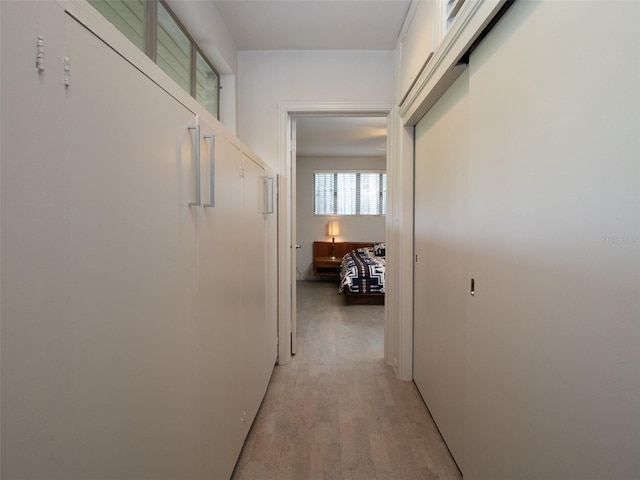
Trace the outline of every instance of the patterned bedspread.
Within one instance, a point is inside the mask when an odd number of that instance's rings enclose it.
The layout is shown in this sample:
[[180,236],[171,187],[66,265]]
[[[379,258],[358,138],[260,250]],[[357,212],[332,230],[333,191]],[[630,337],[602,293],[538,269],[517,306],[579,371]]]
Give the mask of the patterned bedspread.
[[366,248],[360,248],[350,252],[344,256],[341,267],[339,293],[342,293],[346,287],[351,293],[385,293],[384,279],[385,275],[385,261],[383,257],[374,257],[371,250]]

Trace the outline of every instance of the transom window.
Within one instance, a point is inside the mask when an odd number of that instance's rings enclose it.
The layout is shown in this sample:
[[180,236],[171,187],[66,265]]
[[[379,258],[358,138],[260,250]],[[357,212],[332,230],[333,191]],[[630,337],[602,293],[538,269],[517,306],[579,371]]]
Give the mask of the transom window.
[[314,215],[386,215],[386,173],[381,171],[337,172],[314,172]]
[[165,2],[157,0],[88,0],[91,4],[179,85],[217,118],[219,118],[219,75],[188,33],[168,7]]

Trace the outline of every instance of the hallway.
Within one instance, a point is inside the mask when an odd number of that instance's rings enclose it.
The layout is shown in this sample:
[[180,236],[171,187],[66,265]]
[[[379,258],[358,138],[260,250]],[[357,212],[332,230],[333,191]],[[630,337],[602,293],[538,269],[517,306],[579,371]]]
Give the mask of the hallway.
[[345,306],[343,297],[338,295],[336,285],[329,282],[298,282],[298,352],[289,365],[276,366],[267,393],[237,465],[233,480],[299,480],[314,479],[375,480],[461,479],[460,475],[413,382],[397,381],[390,367],[385,366],[383,359],[384,325],[384,307],[363,305]]

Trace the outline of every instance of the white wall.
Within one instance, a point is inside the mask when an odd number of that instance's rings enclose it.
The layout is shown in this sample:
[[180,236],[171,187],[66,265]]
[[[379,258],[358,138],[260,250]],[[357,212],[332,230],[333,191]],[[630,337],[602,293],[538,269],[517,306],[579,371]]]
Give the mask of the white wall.
[[308,104],[334,102],[362,103],[367,102],[392,102],[394,98],[394,53],[390,51],[245,51],[238,54],[238,136],[259,155],[274,168],[278,168],[278,108],[282,102],[298,102]]
[[339,220],[340,234],[335,241],[384,241],[386,237],[386,216],[317,216],[313,214],[313,172],[319,170],[386,170],[386,158],[324,158],[298,157],[297,164],[297,208],[296,217],[297,243],[303,247],[297,251],[297,267],[303,279],[316,279],[312,273],[313,251],[313,241],[332,241],[328,234],[328,222],[334,219]]

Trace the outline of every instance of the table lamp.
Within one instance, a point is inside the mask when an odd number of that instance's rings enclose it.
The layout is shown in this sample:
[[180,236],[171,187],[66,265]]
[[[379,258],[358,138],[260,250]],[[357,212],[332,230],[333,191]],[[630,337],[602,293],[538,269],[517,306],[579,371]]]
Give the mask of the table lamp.
[[331,258],[335,260],[335,236],[338,236],[340,233],[339,226],[339,222],[336,220],[332,221],[330,221],[329,226],[329,234],[332,238]]

